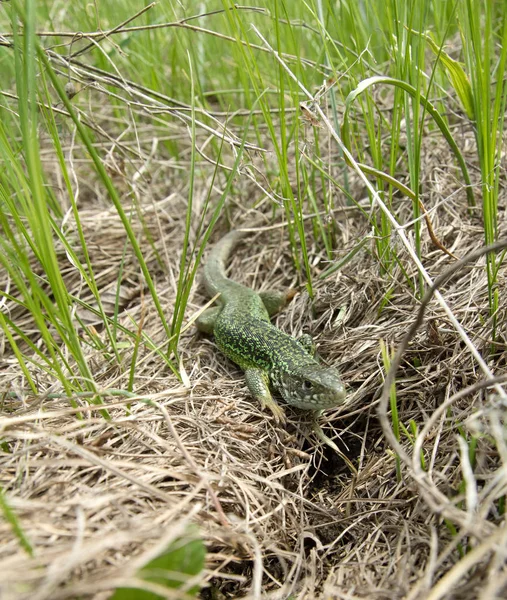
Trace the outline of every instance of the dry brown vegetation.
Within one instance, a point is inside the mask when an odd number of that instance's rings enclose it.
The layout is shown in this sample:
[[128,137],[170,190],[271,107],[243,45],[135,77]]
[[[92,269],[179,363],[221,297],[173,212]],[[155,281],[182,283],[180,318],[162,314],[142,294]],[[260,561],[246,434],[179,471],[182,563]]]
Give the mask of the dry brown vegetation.
[[[308,415],[287,408],[288,426],[280,427],[250,399],[240,371],[190,326],[181,338],[182,384],[154,353],[141,346],[135,373],[136,399],[104,394],[111,421],[80,397],[75,410],[41,371],[37,377],[42,394],[36,398],[26,392],[17,362],[6,340],[2,340],[1,379],[1,484],[37,555],[28,559],[6,521],[0,523],[0,590],[2,599],[106,598],[114,586],[132,578],[143,558],[179,535],[188,521],[198,523],[208,551],[201,598],[339,599],[400,598],[415,600],[502,598],[507,592],[503,499],[507,491],[507,448],[504,431],[505,405],[437,301],[430,301],[423,324],[409,344],[396,375],[396,395],[400,421],[411,431],[401,433],[401,478],[397,477],[395,455],[377,415],[385,375],[380,342],[396,348],[416,317],[419,301],[408,287],[401,267],[382,273],[372,240],[347,265],[323,281],[316,278],[329,264],[319,244],[310,247],[316,294],[314,302],[302,291],[275,321],[285,332],[314,334],[322,359],[339,367],[350,392],[347,406],[326,413],[320,421],[353,464],[355,471],[314,437]],[[143,244],[155,284],[169,315],[174,304],[187,198],[188,141],[185,128],[147,125],[113,151],[107,142],[103,153],[115,183],[127,202],[138,201],[138,236],[152,236],[159,258],[148,243]],[[165,345],[166,336],[145,293],[134,255],[129,252],[123,227],[70,133],[65,138],[92,264],[104,295],[115,293],[119,264],[125,252],[120,323],[130,328],[137,322],[156,344]],[[231,277],[257,289],[298,287],[281,210],[272,218],[272,201],[262,196],[244,167],[226,207],[233,227],[257,225],[232,262]],[[469,211],[450,152],[438,136],[428,135],[423,150],[424,202],[441,242],[460,258],[484,243],[479,214]],[[492,347],[483,256],[443,285],[439,291],[493,372],[503,373],[506,361],[505,324],[506,270],[500,269],[498,291],[502,299],[498,342]],[[104,359],[102,328],[91,314],[81,313],[98,343],[86,349],[96,382],[105,390],[126,388],[133,348],[125,343],[122,366]],[[337,234],[336,258],[343,257],[371,228],[361,213],[336,193],[336,210],[328,217]],[[422,264],[434,278],[455,262],[435,247],[424,229]],[[71,293],[86,300],[79,276],[64,252],[60,253],[61,268]],[[202,159],[194,214],[200,214],[214,166]],[[417,270],[394,233],[391,243],[411,281],[417,280]],[[161,139],[170,135],[183,145],[179,162],[166,158]],[[367,213],[371,207],[362,181],[351,171],[351,189]],[[402,225],[412,220],[411,202],[401,197],[392,212]],[[186,313],[189,321],[207,300],[196,284]],[[500,189],[499,230],[505,230],[506,191]],[[104,114],[99,123],[113,137],[119,134]],[[471,436],[478,442],[473,467],[468,458]],[[64,189],[55,174],[51,181],[65,206]],[[214,241],[229,229],[224,217],[214,233]],[[17,314],[15,322],[30,330],[29,315]],[[455,137],[463,148],[471,133],[465,129]],[[48,174],[54,170],[50,151],[44,155]],[[70,216],[63,225],[71,236],[74,224]],[[313,239],[310,218],[306,219],[308,239]],[[262,176],[251,170],[249,174],[264,186]],[[117,150],[129,145],[137,153]],[[343,164],[333,174],[339,178]]]

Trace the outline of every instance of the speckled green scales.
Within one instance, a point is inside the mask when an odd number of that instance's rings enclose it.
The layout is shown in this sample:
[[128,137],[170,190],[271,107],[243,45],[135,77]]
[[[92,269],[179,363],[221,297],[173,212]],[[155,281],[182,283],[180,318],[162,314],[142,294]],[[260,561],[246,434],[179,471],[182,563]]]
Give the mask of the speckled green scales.
[[278,421],[284,419],[283,411],[271,396],[270,383],[288,403],[299,408],[318,410],[339,404],[344,401],[345,391],[336,369],[320,365],[314,356],[314,345],[307,335],[297,340],[284,333],[270,323],[270,315],[274,314],[286,303],[287,295],[277,292],[258,293],[225,277],[225,262],[244,232],[234,231],[224,237],[213,249],[206,264],[204,280],[209,295],[220,293],[219,306],[208,309],[197,321],[198,329],[214,334],[219,349],[243,369],[248,387],[253,396],[258,399],[263,407],[268,407]]

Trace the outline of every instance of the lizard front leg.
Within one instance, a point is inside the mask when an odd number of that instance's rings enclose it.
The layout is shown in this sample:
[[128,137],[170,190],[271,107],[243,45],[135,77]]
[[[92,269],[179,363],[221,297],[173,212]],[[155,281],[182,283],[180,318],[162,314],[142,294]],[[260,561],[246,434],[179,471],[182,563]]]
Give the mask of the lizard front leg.
[[298,342],[304,349],[309,354],[314,358],[317,358],[316,345],[311,335],[309,334],[302,334],[297,340]]
[[269,388],[269,379],[267,374],[262,369],[256,368],[247,368],[245,371],[245,377],[248,388],[253,397],[257,399],[260,402],[262,409],[268,408],[272,412],[277,423],[285,423],[285,415],[283,410],[272,397]]

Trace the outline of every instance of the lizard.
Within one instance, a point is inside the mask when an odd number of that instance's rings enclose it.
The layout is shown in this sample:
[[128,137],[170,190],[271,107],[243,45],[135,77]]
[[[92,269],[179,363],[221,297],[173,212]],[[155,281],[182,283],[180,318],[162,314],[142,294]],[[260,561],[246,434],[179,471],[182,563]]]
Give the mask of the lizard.
[[327,444],[336,449],[335,445],[324,433],[316,421],[322,410],[345,403],[346,392],[337,368],[323,365],[319,362],[313,341],[309,335],[304,335],[297,339],[283,332],[270,322],[270,318],[286,304],[289,296],[285,293],[273,291],[259,293],[226,277],[226,267],[231,254],[246,232],[241,230],[233,230],[224,236],[212,249],[204,267],[204,282],[207,293],[212,297],[219,295],[217,299],[218,306],[208,308],[195,320],[199,331],[214,335],[218,348],[244,371],[247,386],[252,396],[260,402],[262,409],[270,409],[277,423],[285,421],[284,411],[272,396],[270,387],[274,388],[288,405],[315,412],[316,434]]

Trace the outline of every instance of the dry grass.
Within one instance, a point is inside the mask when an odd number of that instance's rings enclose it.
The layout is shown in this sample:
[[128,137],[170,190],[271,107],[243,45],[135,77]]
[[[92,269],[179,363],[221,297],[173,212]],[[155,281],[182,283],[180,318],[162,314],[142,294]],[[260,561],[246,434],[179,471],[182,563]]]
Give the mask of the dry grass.
[[[37,383],[48,392],[36,398],[27,394],[14,356],[6,345],[1,362],[1,435],[10,452],[0,452],[1,484],[36,552],[35,559],[26,558],[6,521],[0,523],[0,589],[2,599],[106,598],[110,589],[132,577],[143,556],[178,536],[187,522],[198,522],[208,551],[202,598],[326,598],[489,599],[507,594],[505,559],[507,536],[500,502],[507,492],[507,450],[503,428],[504,401],[493,390],[474,385],[485,381],[474,359],[438,303],[430,302],[422,327],[410,343],[397,374],[397,399],[401,422],[425,434],[417,440],[402,433],[400,445],[407,458],[398,482],[395,458],[376,414],[385,376],[379,341],[397,346],[415,318],[418,302],[407,288],[401,268],[381,277],[372,243],[336,274],[316,284],[315,304],[302,292],[276,320],[281,329],[296,335],[303,331],[314,334],[325,361],[339,366],[350,390],[348,405],[322,417],[327,432],[356,466],[357,474],[313,436],[308,415],[288,409],[289,425],[280,428],[250,400],[240,371],[216,351],[212,342],[189,329],[182,337],[181,354],[189,385],[181,385],[153,353],[140,349],[134,385],[140,399],[103,395],[112,419],[108,421],[79,397],[81,420],[40,372]],[[138,230],[148,229],[163,263],[146,244],[151,273],[169,315],[174,305],[186,199],[185,162],[167,161],[152,140],[167,134],[167,129],[146,126],[131,145],[124,141],[107,160],[119,190],[134,190],[144,222]],[[483,243],[480,218],[469,214],[448,149],[439,139],[428,137],[423,153],[424,201],[440,239],[460,258]],[[114,289],[126,239],[121,224],[76,148],[73,173],[91,259],[104,294]],[[494,355],[490,349],[486,275],[482,268],[462,269],[439,291],[493,371],[502,372],[507,361],[503,324]],[[241,248],[232,265],[232,277],[257,289],[285,288],[296,284],[283,223],[264,216],[266,225]],[[132,328],[132,317],[157,344],[164,345],[165,336],[144,293],[134,256],[126,249],[121,322]],[[229,208],[235,226],[248,225],[271,211],[268,199],[253,210],[263,179],[245,168]],[[104,390],[126,387],[132,350],[125,348],[123,369],[104,360],[103,353],[90,346],[86,354],[97,382]],[[336,256],[342,257],[370,228],[356,208],[344,207],[334,212],[339,238]],[[453,262],[434,247],[425,231],[423,265],[434,278]],[[77,274],[62,251],[60,258],[68,289],[85,300]],[[203,160],[195,210],[198,215],[214,166]],[[472,470],[460,432],[477,435],[476,465]],[[402,224],[411,221],[411,203],[402,198],[392,212]],[[321,249],[311,247],[314,276],[328,266]],[[190,300],[188,319],[206,302],[202,291],[196,286]],[[418,272],[394,237],[404,267],[414,279]],[[353,175],[351,184],[357,199],[366,195],[363,181]],[[505,229],[506,192],[501,189],[499,229]],[[506,272],[502,266],[499,276],[499,297],[506,298]],[[101,338],[102,332],[91,315],[81,314]],[[15,321],[30,330],[29,317],[18,313]],[[185,141],[185,131],[174,128],[170,134]],[[49,152],[45,162],[48,172],[53,164]],[[497,322],[506,323],[504,306]],[[227,230],[222,221],[216,239]],[[425,470],[420,469],[420,454],[424,454]],[[443,521],[456,526],[455,536]]]

